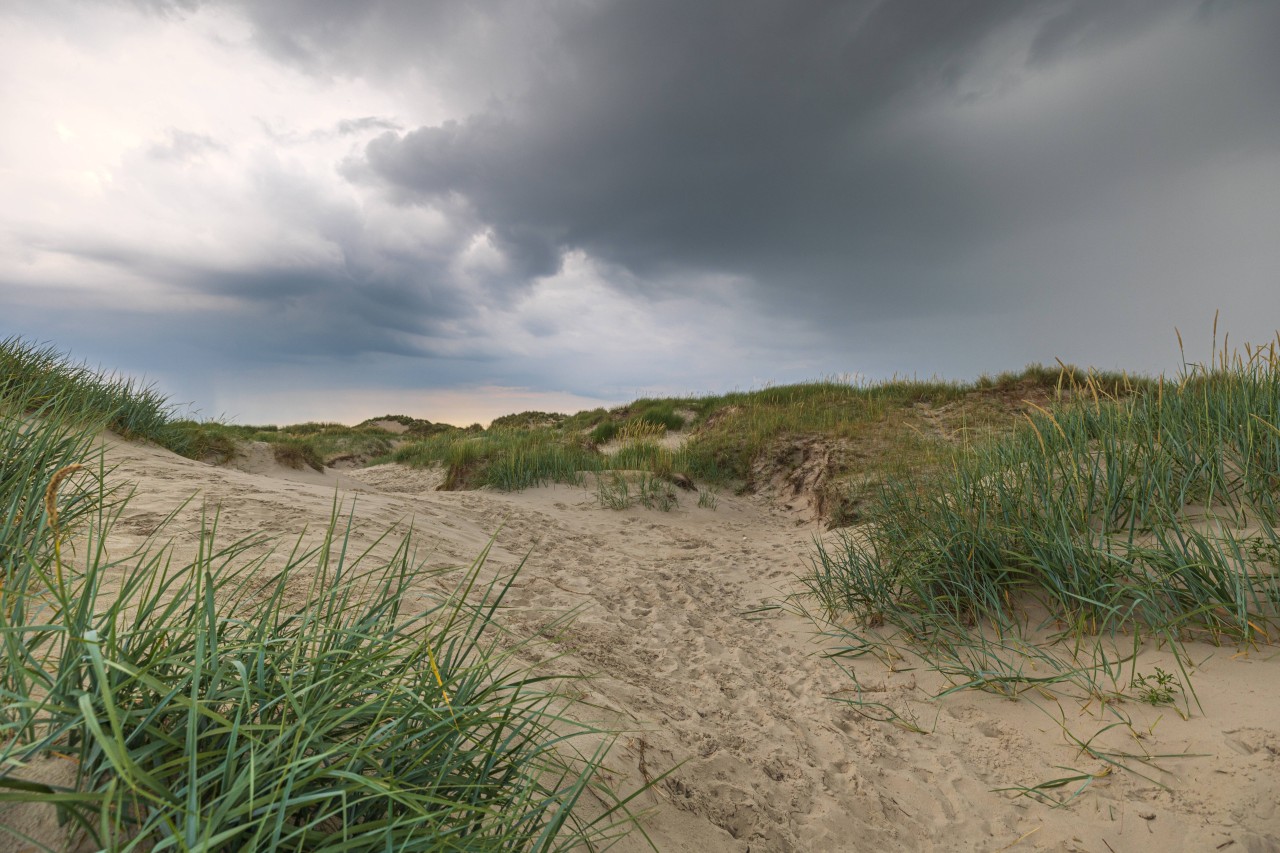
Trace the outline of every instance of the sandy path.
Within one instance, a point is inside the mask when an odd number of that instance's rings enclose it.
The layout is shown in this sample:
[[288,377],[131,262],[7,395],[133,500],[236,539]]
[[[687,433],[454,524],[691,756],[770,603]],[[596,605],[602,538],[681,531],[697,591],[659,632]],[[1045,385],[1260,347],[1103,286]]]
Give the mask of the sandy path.
[[[659,849],[675,851],[818,850],[1279,850],[1280,690],[1273,650],[1235,659],[1220,649],[1196,677],[1206,714],[1184,722],[1168,711],[1127,702],[1124,710],[1150,731],[1140,746],[1153,752],[1203,754],[1161,763],[1173,772],[1150,771],[1167,789],[1124,772],[1098,781],[1068,809],[1053,809],[991,789],[1065,776],[1055,765],[1101,770],[1064,743],[1059,725],[1032,704],[970,693],[929,704],[920,688],[934,686],[927,673],[889,672],[874,662],[858,664],[859,677],[874,699],[917,709],[928,736],[865,719],[829,697],[850,687],[850,681],[821,656],[809,622],[785,611],[751,612],[791,590],[818,528],[757,499],[723,494],[714,512],[685,495],[675,512],[600,509],[588,490],[557,486],[518,494],[434,492],[439,475],[392,466],[317,475],[262,466],[259,473],[207,466],[151,448],[109,440],[107,456],[114,480],[135,482],[138,491],[121,520],[116,547],[134,547],[183,499],[199,495],[175,522],[176,534],[195,532],[200,501],[221,505],[225,537],[264,532],[290,536],[326,523],[336,494],[356,498],[356,541],[371,542],[389,527],[412,519],[428,563],[468,563],[497,529],[493,565],[510,567],[529,554],[505,624],[532,635],[574,607],[579,617],[542,647],[560,672],[593,674],[587,697],[600,717],[627,729],[607,763],[619,788],[676,768],[640,801],[653,810],[643,823]],[[1066,701],[1070,728],[1089,735],[1106,723]],[[1117,745],[1134,735],[1111,732]],[[621,849],[644,849],[633,837]]]

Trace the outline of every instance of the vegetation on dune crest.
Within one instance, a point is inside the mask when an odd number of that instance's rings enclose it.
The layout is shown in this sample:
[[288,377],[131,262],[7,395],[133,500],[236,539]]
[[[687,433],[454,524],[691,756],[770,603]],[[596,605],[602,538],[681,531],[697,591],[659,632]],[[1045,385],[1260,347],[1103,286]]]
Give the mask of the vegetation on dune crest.
[[[1270,345],[1240,354],[1218,349],[1208,367],[1190,365],[1177,379],[1123,394],[1090,376],[1067,376],[1072,392],[1053,406],[1035,407],[1012,434],[957,451],[948,463],[880,485],[866,512],[866,524],[817,546],[811,573],[803,579],[840,645],[839,657],[914,658],[948,677],[952,690],[976,688],[1011,697],[1055,698],[1060,689],[1110,709],[1116,725],[1133,726],[1114,706],[1128,696],[1156,705],[1182,700],[1182,714],[1196,705],[1185,641],[1196,639],[1250,648],[1280,635],[1280,336]],[[1173,653],[1179,672],[1137,672],[1137,654],[1149,638]],[[902,711],[863,699],[860,687],[850,703],[871,716],[903,722]],[[1081,750],[1096,759],[1133,768],[1153,756],[1104,754],[1083,740]],[[859,617],[862,628],[850,628],[846,616]]]
[[[449,424],[437,423],[405,415],[385,415],[380,417],[367,419],[356,426],[354,430],[358,431],[362,430],[385,431],[381,424],[385,422],[395,423],[404,428],[403,434],[418,437],[425,437],[437,434],[458,431],[458,427]],[[348,430],[352,429],[338,424],[326,424],[325,427],[331,427],[335,431]],[[481,429],[477,423],[465,429],[475,431]],[[298,432],[298,428],[293,427],[282,427],[286,431]]]
[[[754,490],[797,467],[814,467],[817,476],[802,488],[819,493],[816,503],[834,525],[857,521],[867,494],[886,478],[943,461],[950,442],[973,440],[991,430],[1008,429],[1026,394],[1047,401],[1062,382],[1060,372],[1037,367],[968,385],[941,382],[897,381],[875,384],[832,380],[703,397],[642,399],[612,410],[597,409],[570,415],[530,411],[497,418],[487,430],[474,425],[465,429],[402,415],[385,415],[352,427],[328,423],[257,426],[182,418],[155,390],[71,363],[58,351],[12,339],[0,346],[0,365],[12,386],[42,389],[45,396],[67,393],[96,395],[92,408],[103,415],[101,425],[132,438],[147,439],[191,458],[228,463],[250,442],[268,443],[281,463],[295,467],[367,464],[392,460],[411,465],[444,465],[447,489],[487,487],[512,490],[556,482],[580,484],[588,474],[637,468],[662,479],[682,474],[710,488]],[[664,433],[682,432],[679,448],[662,441]],[[382,422],[398,423],[404,432],[385,429]],[[1110,376],[1110,385],[1123,384],[1124,377]]]
[[[601,409],[565,417],[532,411],[496,420],[486,431],[449,432],[402,444],[387,458],[414,466],[443,465],[446,489],[487,487],[511,490],[553,483],[600,483],[599,473],[638,470],[665,480],[681,474],[710,488],[752,491],[788,478],[799,468],[811,468],[812,479],[794,487],[815,493],[814,502],[834,526],[859,520],[860,507],[879,483],[907,472],[945,463],[954,445],[977,442],[994,433],[1008,431],[1027,406],[1023,398],[1045,402],[1070,393],[1069,368],[1050,370],[1034,364],[1021,373],[981,379],[973,384],[910,380],[870,383],[830,380],[704,397],[645,399],[608,411]],[[1093,373],[1094,382],[1119,394],[1141,393],[1150,387],[1149,381]],[[680,442],[662,440],[671,432],[680,432]]]
[[[260,540],[219,543],[215,516],[198,533],[198,556],[183,564],[160,542],[132,554],[107,553],[104,543],[128,504],[93,444],[104,425],[156,441],[170,435],[170,409],[155,393],[58,360],[54,352],[9,340],[0,349],[0,759],[0,802],[53,805],[68,833],[110,850],[593,850],[631,828],[624,806],[597,778],[609,734],[571,721],[559,679],[522,667],[514,658],[524,641],[504,635],[495,617],[513,576],[490,578],[482,556],[457,575],[454,595],[433,598],[423,580],[440,575],[416,561],[408,538],[388,557],[352,553],[337,513],[317,546],[295,549],[280,563],[260,554]],[[74,769],[65,787],[32,780],[29,772],[43,763]],[[607,808],[595,820],[580,819],[574,807],[587,791]],[[0,825],[0,837],[33,843]]]
[[1245,642],[1272,638],[1280,595],[1274,558],[1280,555],[1276,526],[1280,516],[1280,362],[1275,345],[1207,368],[1194,368],[1150,394],[1113,398],[1086,378],[1080,392],[1055,407],[1035,410],[1010,436],[957,453],[951,465],[883,485],[861,535],[865,548],[848,543],[840,559],[823,558],[828,569],[845,566],[850,584],[838,583],[839,573],[823,577],[817,587],[832,610],[856,609],[875,617],[908,618],[912,608],[941,608],[960,617],[1010,618],[1012,593],[1032,588],[1060,622],[1102,630],[1152,630],[1186,634],[1198,631]]
[[10,409],[33,413],[42,411],[73,412],[91,426],[102,429],[111,429],[125,437],[147,439],[168,446],[179,438],[169,431],[175,412],[165,397],[151,386],[68,360],[66,355],[53,346],[34,344],[17,337],[0,340],[0,403]]

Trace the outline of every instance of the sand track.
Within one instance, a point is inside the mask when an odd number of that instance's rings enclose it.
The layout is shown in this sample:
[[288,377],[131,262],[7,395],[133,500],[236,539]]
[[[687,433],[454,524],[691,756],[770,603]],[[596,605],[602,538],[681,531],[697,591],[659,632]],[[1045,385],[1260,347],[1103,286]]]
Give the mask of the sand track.
[[[670,771],[639,803],[653,810],[643,824],[659,849],[676,851],[853,850],[1279,850],[1277,665],[1267,651],[1237,660],[1221,649],[1196,680],[1207,714],[1183,723],[1168,712],[1127,704],[1137,721],[1157,721],[1145,749],[1204,755],[1166,763],[1175,773],[1154,771],[1167,790],[1123,772],[1098,781],[1068,809],[1052,809],[992,789],[1062,776],[1056,765],[1100,770],[1064,743],[1058,723],[1032,704],[967,693],[935,703],[923,701],[928,672],[890,672],[874,662],[857,664],[868,696],[917,711],[931,734],[921,735],[866,719],[832,698],[852,684],[821,652],[810,622],[787,611],[758,609],[792,591],[818,528],[759,499],[722,494],[717,510],[697,508],[687,496],[675,512],[602,509],[588,490],[560,486],[521,493],[437,492],[438,474],[392,466],[319,474],[274,468],[246,472],[192,462],[154,448],[107,439],[107,460],[113,480],[137,485],[112,542],[118,550],[137,546],[180,501],[196,496],[170,529],[180,553],[186,536],[198,530],[200,506],[220,505],[223,539],[262,533],[294,538],[304,526],[316,532],[328,521],[335,497],[355,500],[355,541],[369,544],[389,528],[415,527],[422,557],[432,564],[466,564],[497,531],[491,564],[509,568],[528,556],[504,622],[515,631],[549,638],[541,648],[559,672],[594,676],[584,687],[596,717],[626,729],[607,765],[620,789]],[[1069,703],[1071,726],[1087,730],[1094,718]],[[551,626],[571,608],[578,617],[565,629]],[[620,849],[645,849],[637,837]]]

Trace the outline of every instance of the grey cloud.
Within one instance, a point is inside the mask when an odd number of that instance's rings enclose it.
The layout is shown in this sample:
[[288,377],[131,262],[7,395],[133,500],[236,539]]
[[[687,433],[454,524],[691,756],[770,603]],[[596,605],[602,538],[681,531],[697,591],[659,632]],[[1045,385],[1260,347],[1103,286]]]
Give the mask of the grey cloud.
[[209,152],[226,151],[226,146],[207,135],[172,129],[164,142],[154,144],[147,149],[147,156],[154,160],[174,162],[187,162],[198,159]]
[[375,130],[401,130],[401,125],[397,122],[390,119],[374,116],[368,116],[355,119],[342,120],[333,128],[338,135],[348,135]]
[[[1034,219],[1067,216],[1120,181],[1150,183],[1246,139],[1265,139],[1275,128],[1275,112],[1264,110],[1276,63],[1264,53],[1279,20],[1265,11],[1246,57],[1182,60],[1156,56],[1148,80],[1117,83],[1064,113],[1036,115],[997,138],[965,124],[964,111],[983,52],[998,34],[1021,31],[1022,54],[1005,55],[1006,71],[1023,80],[1041,66],[1131,40],[1172,19],[1187,27],[1233,22],[1198,22],[1193,3],[997,2],[960,3],[770,4],[605,3],[559,18],[564,55],[529,69],[527,93],[460,121],[380,137],[367,145],[364,173],[407,199],[461,195],[516,256],[523,275],[546,274],[561,251],[578,247],[651,280],[678,269],[726,271],[754,278],[789,304],[822,303],[838,295],[859,297],[867,308],[901,311],[964,284],[938,275],[975,246]],[[1005,299],[1001,289],[978,289],[967,298]]]
[[378,75],[397,80],[408,66],[430,76],[439,89],[458,99],[481,98],[519,86],[528,66],[558,49],[555,40],[559,18],[584,7],[580,0],[475,0],[466,3],[393,0],[353,3],[342,0],[275,0],[269,3],[234,0],[254,25],[256,42],[272,57],[318,75]]
[[1130,0],[1079,0],[1071,3],[1063,3],[1050,11],[1030,45],[1029,58],[1032,62],[1045,64],[1086,51],[1102,47],[1114,41],[1130,38],[1149,26],[1153,17],[1178,11],[1178,4],[1154,2],[1134,2]]
[[[455,339],[466,320],[475,314],[474,294],[450,270],[458,246],[415,243],[389,247],[356,208],[324,197],[297,175],[260,167],[254,179],[256,194],[244,202],[264,209],[269,219],[288,223],[291,231],[319,238],[327,250],[300,256],[291,252],[266,261],[238,261],[233,256],[216,265],[136,242],[123,242],[107,235],[30,235],[25,243],[46,253],[120,270],[142,280],[162,283],[168,294],[190,298],[191,311],[174,308],[178,324],[219,330],[208,338],[207,347],[229,361],[251,361],[260,357],[321,356],[343,359],[371,352],[418,356],[431,354],[432,341]],[[218,300],[216,308],[198,308],[209,296]]]
[[[263,355],[354,371],[369,358],[383,383],[492,381],[597,393],[604,383],[697,382],[797,379],[842,370],[972,373],[1015,368],[1024,360],[1118,358],[1101,366],[1152,367],[1123,358],[1153,351],[1214,298],[1227,310],[1263,301],[1279,259],[1265,238],[1278,218],[1280,4],[1175,0],[922,0],[778,3],[761,0],[476,0],[472,2],[281,0],[237,4],[264,54],[320,78],[359,77],[455,117],[436,126],[408,127],[356,105],[342,122],[271,137],[302,159],[308,143],[340,138],[361,144],[336,168],[349,185],[330,195],[309,185],[316,172],[265,166],[248,175],[252,204],[288,227],[302,249],[228,270],[83,237],[52,249],[138,273],[190,294],[219,296],[222,309],[180,317],[203,348],[247,369]],[[581,250],[625,305],[679,327],[692,352],[707,339],[722,348],[692,368],[684,350],[658,365],[564,356],[578,318],[554,299],[502,328],[552,355],[511,357],[484,320],[513,310],[574,250]],[[174,138],[153,150],[153,157],[198,156],[211,140]],[[412,234],[417,205],[446,222],[428,241]],[[467,250],[482,234],[506,263]],[[1215,292],[1199,296],[1192,275],[1210,278]],[[146,323],[134,317],[117,326],[142,335]],[[191,13],[192,5],[156,3],[175,15]]]
[[340,120],[332,125],[304,131],[294,129],[280,130],[269,121],[259,118],[258,123],[264,132],[273,142],[283,145],[303,145],[310,142],[353,136],[364,136],[381,131],[385,132],[403,130],[403,125],[393,119],[379,116],[366,116]]
[[145,12],[169,18],[182,17],[195,11],[207,4],[211,0],[127,0],[127,2]]

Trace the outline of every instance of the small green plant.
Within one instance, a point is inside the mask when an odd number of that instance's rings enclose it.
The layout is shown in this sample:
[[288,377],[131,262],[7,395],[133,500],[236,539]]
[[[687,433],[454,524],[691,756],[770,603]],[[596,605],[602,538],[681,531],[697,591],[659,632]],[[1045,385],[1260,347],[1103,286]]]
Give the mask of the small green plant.
[[1152,674],[1148,675],[1138,674],[1130,681],[1130,687],[1137,691],[1137,695],[1140,700],[1154,706],[1171,705],[1176,701],[1177,696],[1182,693],[1182,686],[1176,677],[1157,666]]
[[1256,562],[1269,564],[1273,567],[1280,569],[1280,537],[1274,529],[1269,528],[1265,531],[1268,535],[1258,535],[1250,537],[1244,541],[1249,557]]
[[601,506],[615,510],[624,510],[632,506],[632,499],[626,478],[621,472],[613,471],[606,473],[600,473],[597,477],[597,499]]
[[641,505],[648,509],[656,509],[663,512],[668,512],[678,506],[678,499],[674,490],[668,482],[656,476],[642,474],[638,486],[637,499]]
[[[678,498],[670,483],[659,477],[646,473],[636,475],[621,471],[608,471],[597,474],[596,488],[597,500],[601,506],[616,510],[624,510],[638,504],[646,508],[666,512],[670,511],[678,506]],[[634,491],[629,480],[636,477]]]
[[609,420],[598,424],[593,428],[589,436],[592,443],[596,445],[601,445],[606,444],[613,440],[617,435],[619,431],[619,424],[615,421]]
[[697,505],[701,508],[713,510],[717,509],[718,505],[718,493],[716,489],[712,488],[700,488],[698,501]]

